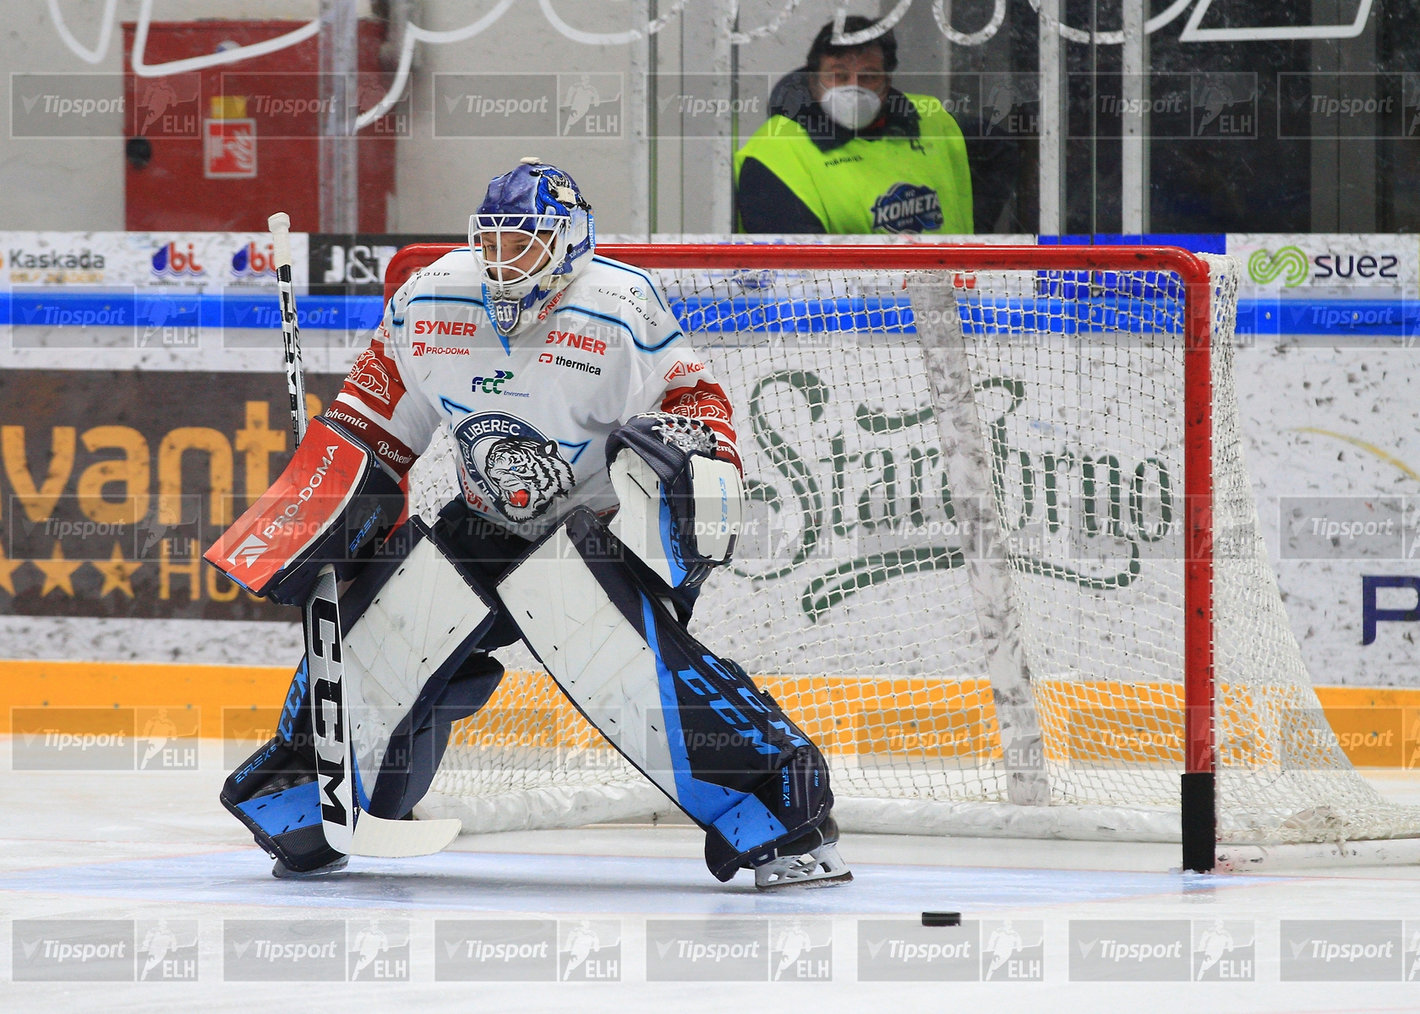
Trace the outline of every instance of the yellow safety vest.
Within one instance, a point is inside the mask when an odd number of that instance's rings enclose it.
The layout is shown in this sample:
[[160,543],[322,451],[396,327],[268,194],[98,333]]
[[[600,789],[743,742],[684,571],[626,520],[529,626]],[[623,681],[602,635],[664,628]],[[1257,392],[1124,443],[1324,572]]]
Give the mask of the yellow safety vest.
[[919,137],[885,136],[870,139],[859,137],[825,152],[819,148],[798,121],[779,115],[772,116],[734,156],[736,186],[744,160],[753,157],[776,175],[822,222],[827,234],[914,233],[972,234],[973,230],[972,192],[964,139],[957,123],[934,96],[905,95],[919,114]]

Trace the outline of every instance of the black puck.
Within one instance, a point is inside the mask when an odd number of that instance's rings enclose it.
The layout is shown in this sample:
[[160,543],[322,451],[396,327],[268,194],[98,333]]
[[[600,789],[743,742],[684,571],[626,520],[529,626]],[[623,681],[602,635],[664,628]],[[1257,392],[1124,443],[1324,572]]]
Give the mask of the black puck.
[[961,922],[961,912],[923,912],[921,914],[921,924],[926,927],[949,926],[959,926]]

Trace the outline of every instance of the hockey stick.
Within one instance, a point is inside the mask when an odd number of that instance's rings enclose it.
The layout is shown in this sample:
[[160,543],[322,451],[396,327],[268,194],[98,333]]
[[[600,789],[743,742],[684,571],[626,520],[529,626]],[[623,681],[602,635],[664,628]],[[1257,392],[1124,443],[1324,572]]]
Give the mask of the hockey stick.
[[[329,847],[345,854],[391,858],[431,854],[443,850],[457,835],[462,825],[458,819],[404,821],[381,818],[360,810],[349,710],[345,699],[341,626],[334,565],[328,563],[322,567],[302,613],[310,684],[312,721],[323,832]],[[268,217],[281,302],[283,346],[293,430],[298,446],[307,426],[298,321],[296,313],[288,214],[281,212]]]

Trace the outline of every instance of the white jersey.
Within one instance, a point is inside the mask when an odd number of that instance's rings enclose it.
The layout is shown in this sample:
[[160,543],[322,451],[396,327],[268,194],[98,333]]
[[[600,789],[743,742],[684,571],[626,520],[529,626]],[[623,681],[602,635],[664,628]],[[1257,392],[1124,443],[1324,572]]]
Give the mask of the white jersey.
[[606,438],[634,414],[663,410],[704,420],[717,431],[721,456],[738,463],[728,399],[686,339],[662,292],[645,270],[597,256],[542,311],[536,325],[506,340],[496,332],[485,308],[481,276],[469,248],[463,246],[411,277],[388,303],[381,329],[357,360],[326,417],[344,426],[371,448],[382,463],[401,476],[426,449],[437,427],[446,426],[458,451],[457,478],[465,502],[474,513],[534,539],[575,505],[602,511],[617,505],[604,460]]

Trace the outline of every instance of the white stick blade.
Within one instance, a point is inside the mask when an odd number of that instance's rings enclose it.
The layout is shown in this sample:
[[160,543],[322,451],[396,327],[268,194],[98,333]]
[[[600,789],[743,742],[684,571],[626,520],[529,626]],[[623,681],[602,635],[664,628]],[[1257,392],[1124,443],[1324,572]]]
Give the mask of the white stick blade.
[[461,821],[455,818],[411,821],[383,819],[362,811],[359,815],[352,841],[346,851],[350,854],[370,857],[400,858],[434,854],[446,848],[460,833]]

